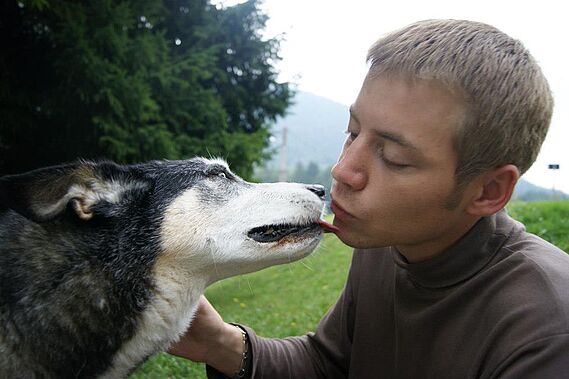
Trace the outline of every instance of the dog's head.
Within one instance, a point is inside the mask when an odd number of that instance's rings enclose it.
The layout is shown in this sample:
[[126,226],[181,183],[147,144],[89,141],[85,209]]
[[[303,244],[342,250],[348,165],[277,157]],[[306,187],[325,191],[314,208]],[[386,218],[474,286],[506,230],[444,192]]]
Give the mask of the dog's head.
[[199,175],[180,187],[165,210],[161,236],[165,253],[177,257],[181,262],[186,261],[194,267],[214,268],[215,280],[240,273],[253,271],[270,265],[294,261],[307,255],[316,247],[322,234],[321,217],[324,205],[324,191],[322,187],[292,183],[270,183],[255,184],[246,182],[232,173],[223,160],[200,160],[192,162],[198,167]]
[[[143,245],[146,239],[157,246],[157,259],[167,260],[169,267],[177,267],[205,277],[207,282],[299,259],[310,253],[318,244],[325,224],[320,219],[324,205],[322,188],[318,186],[288,183],[256,184],[246,182],[231,172],[224,161],[195,158],[183,161],[157,161],[135,165],[119,165],[109,162],[96,163],[84,162],[42,169],[23,174],[0,178],[0,208],[9,208],[38,223],[48,223],[64,219],[87,228],[91,225],[121,225],[138,246]],[[136,228],[142,225],[144,229],[137,235]]]

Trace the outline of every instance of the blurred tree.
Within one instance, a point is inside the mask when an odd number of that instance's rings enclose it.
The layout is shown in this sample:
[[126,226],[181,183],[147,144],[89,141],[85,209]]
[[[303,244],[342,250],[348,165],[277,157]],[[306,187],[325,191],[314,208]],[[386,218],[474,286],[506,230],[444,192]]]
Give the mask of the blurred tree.
[[295,166],[294,170],[290,173],[290,169],[288,170],[289,172],[289,177],[291,182],[301,182],[304,180],[305,174],[305,169],[304,165],[302,161],[298,161]]
[[229,8],[215,7],[205,0],[92,0],[79,2],[72,0],[2,1],[0,10],[0,174],[11,173],[78,158],[107,158],[123,162],[133,162],[158,158],[178,159],[200,154],[225,157],[237,172],[246,177],[251,177],[253,164],[262,160],[269,133],[268,124],[286,111],[291,95],[288,85],[277,82],[273,65],[278,59],[278,39],[262,40],[260,33],[267,19],[254,0]]
[[329,173],[321,170],[317,163],[310,161],[306,166],[300,161],[296,163],[295,168],[292,172],[291,177],[291,181],[303,183],[318,183],[323,184],[322,179],[326,179],[326,175],[329,175]]

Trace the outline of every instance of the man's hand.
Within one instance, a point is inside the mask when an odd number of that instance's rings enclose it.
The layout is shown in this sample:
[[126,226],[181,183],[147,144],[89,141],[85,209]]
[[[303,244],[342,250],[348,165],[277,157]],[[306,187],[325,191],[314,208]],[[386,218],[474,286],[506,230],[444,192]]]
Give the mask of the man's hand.
[[168,353],[185,358],[193,361],[206,363],[228,376],[232,376],[237,372],[240,367],[244,345],[241,331],[234,326],[224,322],[219,314],[204,296],[202,296],[194,318],[189,328],[179,341],[171,346]]

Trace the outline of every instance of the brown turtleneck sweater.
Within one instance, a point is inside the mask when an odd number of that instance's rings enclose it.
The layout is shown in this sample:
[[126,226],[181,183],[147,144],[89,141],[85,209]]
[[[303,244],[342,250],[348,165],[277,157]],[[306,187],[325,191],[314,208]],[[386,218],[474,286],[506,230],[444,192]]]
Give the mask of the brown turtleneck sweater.
[[[569,378],[569,255],[545,241],[525,231],[521,224],[513,220],[503,211],[494,216],[480,220],[462,239],[447,251],[429,261],[411,264],[393,248],[355,250],[347,284],[338,301],[320,322],[316,332],[305,336],[282,339],[261,338],[248,328],[252,357],[248,378],[396,378],[405,379],[432,378],[523,378],[550,379]],[[216,374],[208,367],[209,378],[223,377]]]

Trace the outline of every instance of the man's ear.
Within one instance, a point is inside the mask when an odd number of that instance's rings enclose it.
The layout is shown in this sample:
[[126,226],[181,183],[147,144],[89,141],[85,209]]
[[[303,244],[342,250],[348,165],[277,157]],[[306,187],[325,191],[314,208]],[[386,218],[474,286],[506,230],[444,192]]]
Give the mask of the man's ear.
[[466,210],[473,215],[482,217],[489,216],[496,213],[506,206],[512,195],[516,184],[520,176],[518,168],[514,165],[509,164],[484,173],[476,180],[475,189],[475,194]]
[[132,197],[133,192],[145,191],[152,187],[150,183],[127,167],[108,162],[99,164],[88,162],[77,163],[51,167],[31,171],[23,174],[0,177],[0,207],[11,209],[32,220],[38,222],[48,221],[62,214],[68,207],[73,210],[79,219],[88,220],[93,218],[97,211],[112,214],[126,197]]

